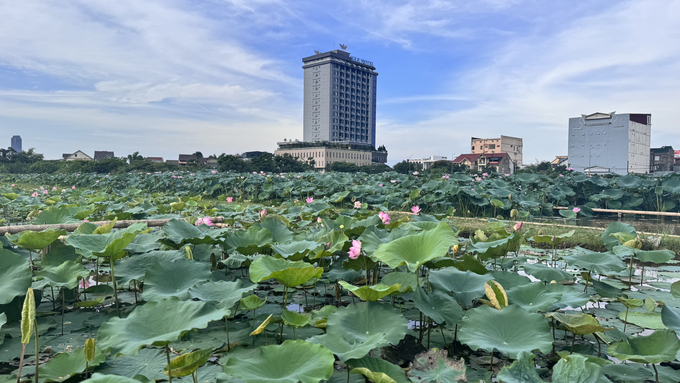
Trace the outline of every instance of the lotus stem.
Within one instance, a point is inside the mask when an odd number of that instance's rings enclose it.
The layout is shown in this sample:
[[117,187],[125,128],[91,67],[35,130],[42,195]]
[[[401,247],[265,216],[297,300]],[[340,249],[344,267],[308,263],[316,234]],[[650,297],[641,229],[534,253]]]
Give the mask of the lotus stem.
[[493,369],[494,358],[494,354],[493,350],[494,350],[492,347],[491,355],[489,371],[492,371]]
[[61,335],[64,335],[64,321],[65,303],[65,292],[63,286],[61,290],[62,300],[62,310],[61,331]]
[[229,331],[228,320],[228,316],[225,316],[225,323],[227,338],[227,351],[230,351],[230,346]]
[[629,309],[626,305],[626,312],[624,322],[624,326],[623,331],[625,334],[627,322],[627,318]]
[[20,360],[19,367],[17,375],[17,383],[20,383],[21,381],[22,371],[24,358],[26,346],[27,345],[22,343],[22,351],[20,356]]
[[576,334],[574,333],[572,333],[573,335],[571,347],[570,354],[573,354],[573,350],[576,338]]
[[114,296],[116,307],[118,314],[119,318],[121,317],[119,301],[117,294],[117,284],[115,278],[114,267],[114,263],[115,263],[113,259],[110,260],[111,275],[112,283],[113,281]]
[[169,383],[172,383],[172,373],[170,367],[170,350],[168,344],[165,345],[166,352],[166,356],[168,368],[168,371]]
[[641,279],[640,286],[644,285],[643,284],[644,278],[644,269],[645,267],[643,262],[641,270]]
[[443,332],[443,326],[439,326],[441,334],[443,339],[444,345],[448,344],[447,343],[445,336]]
[[432,323],[432,319],[428,317],[427,320],[427,349],[430,349],[430,339]]
[[655,376],[655,382],[658,383],[659,383],[659,378],[657,369],[655,365],[656,364],[652,364],[653,370],[654,368]]
[[197,371],[194,371],[192,374],[192,376],[194,383],[198,383],[197,378]]
[[288,290],[287,286],[284,285],[284,297],[283,306],[284,310],[286,309],[287,305],[287,298]]

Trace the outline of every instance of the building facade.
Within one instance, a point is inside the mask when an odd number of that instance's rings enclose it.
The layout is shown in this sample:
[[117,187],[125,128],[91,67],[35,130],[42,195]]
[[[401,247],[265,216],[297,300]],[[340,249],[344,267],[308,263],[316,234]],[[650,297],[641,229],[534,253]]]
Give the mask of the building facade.
[[660,148],[654,148],[650,149],[650,168],[649,170],[651,173],[656,172],[669,172],[673,171],[675,160],[675,152],[672,146],[664,146]]
[[306,162],[313,161],[315,170],[326,170],[333,162],[343,162],[350,163],[360,166],[376,164],[384,164],[387,160],[387,152],[375,150],[369,145],[355,145],[339,143],[320,142],[318,143],[296,142],[278,142],[278,148],[273,155],[280,156],[288,154],[302,162]]
[[432,155],[431,156],[422,158],[411,158],[406,160],[406,162],[413,163],[421,164],[422,166],[422,170],[426,170],[430,169],[435,162],[440,161],[447,161],[447,157],[444,156]]
[[474,154],[462,154],[452,161],[454,164],[458,164],[466,167],[474,171],[482,172],[487,169],[491,168],[498,173],[507,174],[513,174],[515,170],[515,162],[510,157],[509,153],[488,153]]
[[492,153],[508,153],[512,161],[514,161],[517,166],[522,166],[523,162],[523,139],[515,137],[501,135],[500,138],[480,138],[472,137],[471,142],[471,154]]
[[16,135],[11,138],[11,148],[17,152],[17,153],[22,152],[22,140],[20,136],[18,135]]
[[302,59],[304,72],[304,92],[303,141],[308,142],[323,141],[370,145],[375,147],[376,137],[376,109],[377,73],[372,62],[352,56],[343,50],[334,50],[329,52],[319,53]]
[[64,153],[62,156],[62,160],[65,161],[74,161],[78,160],[91,161],[94,159],[82,151],[80,150],[79,150],[73,153]]
[[601,113],[600,112],[569,119],[568,164],[576,171],[587,173],[607,173],[624,174],[633,173],[644,174],[650,172],[651,114],[631,114]]

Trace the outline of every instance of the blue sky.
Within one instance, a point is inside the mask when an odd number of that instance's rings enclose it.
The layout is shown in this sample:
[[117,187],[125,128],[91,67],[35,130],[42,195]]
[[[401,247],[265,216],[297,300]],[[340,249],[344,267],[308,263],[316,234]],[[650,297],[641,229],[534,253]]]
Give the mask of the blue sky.
[[668,1],[442,1],[367,0],[363,1],[190,0],[44,1],[0,2],[0,131],[8,146],[12,135],[21,134],[25,145],[54,160],[66,152],[112,150],[120,157],[138,150],[143,155],[175,159],[179,153],[221,154],[257,150],[273,151],[283,138],[302,138],[302,57],[334,49],[342,42],[353,55],[373,61],[378,70],[377,143],[388,147],[390,165],[405,158],[435,155],[453,156],[470,151],[470,137],[518,136],[524,138],[524,161],[529,163],[567,153],[567,118],[594,112],[652,113],[652,146],[672,145],[680,149],[680,125],[676,116],[680,98],[680,2]]

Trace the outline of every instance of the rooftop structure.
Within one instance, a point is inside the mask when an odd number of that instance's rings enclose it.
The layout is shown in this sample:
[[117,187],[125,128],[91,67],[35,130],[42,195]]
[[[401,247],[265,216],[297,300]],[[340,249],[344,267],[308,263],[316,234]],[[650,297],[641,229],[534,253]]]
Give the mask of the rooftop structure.
[[488,168],[493,168],[495,172],[506,174],[512,174],[515,170],[515,162],[510,157],[509,153],[484,153],[474,154],[462,154],[452,161],[455,164],[459,164],[467,167],[474,171],[478,171],[481,172]]
[[114,156],[114,152],[112,151],[95,151],[94,154],[94,160],[97,161],[98,161],[109,158],[113,158]]
[[64,153],[62,156],[62,160],[65,161],[71,161],[80,160],[91,161],[94,159],[82,151],[80,150],[79,150],[73,153]]
[[523,139],[521,138],[501,135],[500,138],[483,138],[471,137],[471,154],[492,153],[508,153],[512,161],[514,161],[517,166],[522,166],[523,162]]

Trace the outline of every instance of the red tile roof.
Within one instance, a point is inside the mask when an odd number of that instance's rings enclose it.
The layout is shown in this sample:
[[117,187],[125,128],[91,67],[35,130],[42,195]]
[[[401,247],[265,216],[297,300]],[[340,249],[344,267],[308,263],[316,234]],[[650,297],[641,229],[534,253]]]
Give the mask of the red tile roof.
[[453,163],[461,163],[462,161],[467,159],[471,163],[475,161],[481,154],[462,154],[457,157],[457,158],[453,160]]

